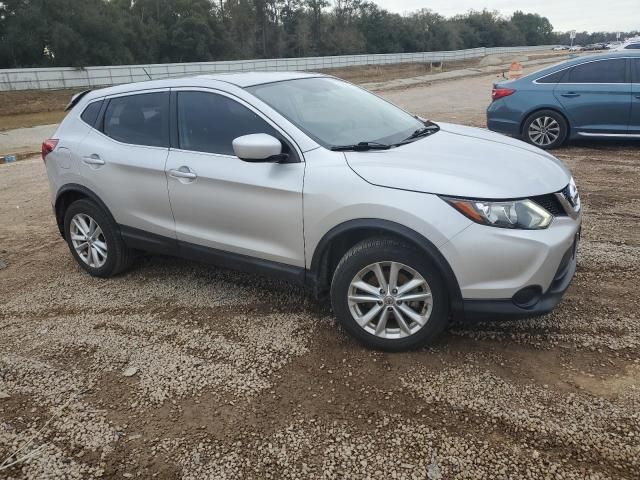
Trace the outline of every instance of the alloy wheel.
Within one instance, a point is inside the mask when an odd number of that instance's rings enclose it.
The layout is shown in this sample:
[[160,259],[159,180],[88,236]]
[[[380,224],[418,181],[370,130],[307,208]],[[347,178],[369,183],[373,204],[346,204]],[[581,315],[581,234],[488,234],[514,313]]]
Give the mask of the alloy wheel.
[[359,326],[369,333],[385,339],[394,339],[406,337],[414,334],[423,328],[429,320],[433,306],[432,293],[428,283],[415,269],[398,262],[386,261],[371,264],[359,271],[350,283],[348,295],[348,305],[353,318]]
[[532,143],[541,147],[547,147],[556,141],[560,135],[560,126],[556,119],[549,116],[541,116],[534,119],[529,126],[528,131],[528,135]]
[[71,241],[74,249],[84,263],[93,268],[100,268],[106,263],[108,251],[107,244],[103,231],[96,221],[88,215],[83,213],[79,213],[72,218],[70,226]]

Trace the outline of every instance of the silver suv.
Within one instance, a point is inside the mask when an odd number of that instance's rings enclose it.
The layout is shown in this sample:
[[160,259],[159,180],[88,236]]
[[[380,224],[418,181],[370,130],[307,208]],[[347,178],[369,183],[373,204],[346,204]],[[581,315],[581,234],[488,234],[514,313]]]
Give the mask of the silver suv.
[[175,255],[230,268],[273,275],[310,288],[317,297],[330,297],[334,313],[347,331],[370,347],[400,351],[426,344],[442,332],[451,318],[508,318],[545,314],[558,303],[574,275],[581,218],[579,197],[570,172],[558,159],[532,146],[485,130],[428,121],[414,116],[356,86],[324,75],[293,73],[244,73],[146,82],[84,92],[73,98],[69,112],[53,138],[42,143],[57,224],[76,261],[93,276],[110,277],[127,269],[138,251]]

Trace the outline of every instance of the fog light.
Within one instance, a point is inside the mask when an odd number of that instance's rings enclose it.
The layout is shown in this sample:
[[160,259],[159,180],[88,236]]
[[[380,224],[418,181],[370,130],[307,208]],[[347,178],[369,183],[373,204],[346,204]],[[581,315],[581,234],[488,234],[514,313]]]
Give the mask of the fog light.
[[516,305],[522,308],[530,308],[534,306],[540,299],[542,295],[542,290],[540,286],[529,286],[520,290],[513,295],[512,300]]

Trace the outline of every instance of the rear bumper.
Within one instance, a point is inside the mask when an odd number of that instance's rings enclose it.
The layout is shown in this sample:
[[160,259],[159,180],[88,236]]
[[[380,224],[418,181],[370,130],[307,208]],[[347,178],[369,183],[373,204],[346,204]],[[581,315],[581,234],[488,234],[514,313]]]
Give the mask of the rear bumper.
[[551,284],[546,292],[535,297],[525,305],[517,303],[517,294],[510,299],[463,299],[463,316],[465,320],[506,320],[519,319],[540,316],[549,313],[560,303],[574,276],[577,264],[576,252],[579,234],[577,234],[573,245],[564,255]]
[[491,118],[488,114],[487,119],[487,128],[492,131],[519,138],[521,134],[520,129],[520,125],[513,121],[506,119],[497,119]]
[[487,127],[489,130],[519,138],[521,135],[520,126],[521,124],[520,113],[509,108],[507,104],[507,99],[500,99],[491,103],[487,109],[486,113]]

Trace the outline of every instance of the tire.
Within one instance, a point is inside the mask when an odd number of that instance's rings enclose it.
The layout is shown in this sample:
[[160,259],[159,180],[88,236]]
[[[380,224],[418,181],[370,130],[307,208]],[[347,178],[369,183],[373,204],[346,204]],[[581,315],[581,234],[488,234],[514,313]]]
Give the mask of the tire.
[[560,147],[566,141],[568,134],[568,125],[564,117],[556,111],[550,110],[540,110],[530,115],[524,122],[522,131],[523,139],[527,142],[537,147],[544,149],[552,149]]
[[[131,264],[133,259],[132,252],[123,242],[118,228],[111,216],[95,203],[87,198],[76,201],[70,205],[65,213],[64,224],[65,237],[72,255],[81,267],[93,276],[105,278],[111,277],[125,271]],[[81,240],[87,237],[82,229],[93,231],[92,239],[88,242]],[[95,256],[88,255],[89,249],[94,249]]]
[[[445,285],[438,270],[425,255],[414,247],[391,238],[366,239],[353,247],[343,256],[334,273],[331,286],[331,301],[334,314],[347,332],[367,347],[388,351],[400,351],[414,349],[432,343],[440,335],[447,325],[449,316],[449,303]],[[375,265],[379,265],[387,288],[382,294]],[[392,268],[398,271],[396,284],[398,292],[393,293]],[[403,322],[396,319],[398,314],[403,317]],[[410,280],[417,286],[410,288]],[[409,294],[415,299],[409,302]],[[407,310],[413,311],[413,315],[407,314]],[[359,325],[357,318],[365,325]],[[422,278],[425,283],[418,285]],[[419,317],[422,324],[415,320]],[[369,322],[367,315],[372,316]]]

